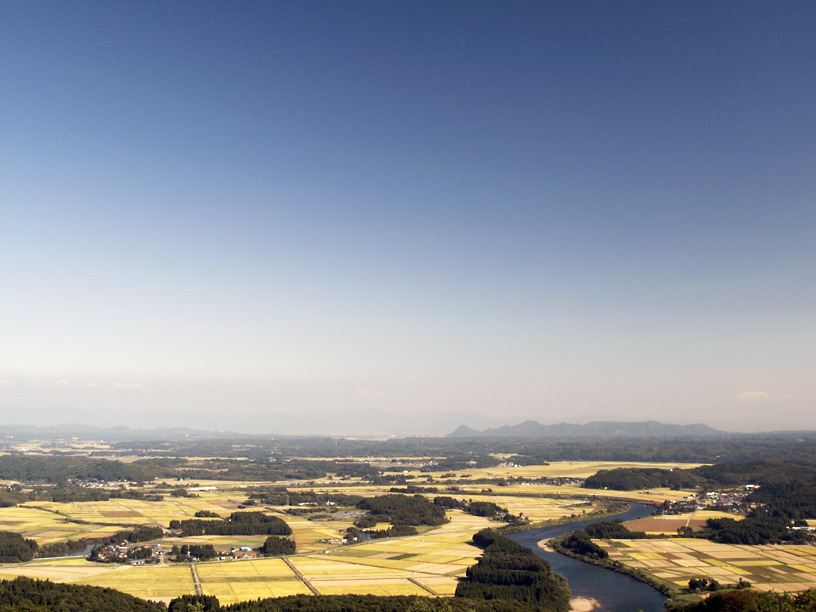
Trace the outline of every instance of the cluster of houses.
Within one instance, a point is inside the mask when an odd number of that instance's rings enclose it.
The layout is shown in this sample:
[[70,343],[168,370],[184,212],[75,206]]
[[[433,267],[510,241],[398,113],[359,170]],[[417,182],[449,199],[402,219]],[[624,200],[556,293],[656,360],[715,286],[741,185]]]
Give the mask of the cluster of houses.
[[[97,562],[108,563],[129,563],[133,565],[140,565],[156,563],[160,563],[164,557],[172,554],[171,549],[160,544],[140,545],[135,545],[124,542],[120,544],[111,544],[100,547],[94,548],[91,553],[90,559]],[[218,557],[219,560],[256,558],[257,554],[251,547],[247,546],[231,547],[229,554]]]
[[106,563],[130,563],[136,565],[142,565],[148,563],[159,563],[163,555],[169,554],[170,551],[159,544],[141,545],[128,545],[126,542],[118,545],[114,544],[110,544],[102,547],[97,547],[92,550],[90,559],[94,561]]
[[682,499],[670,502],[670,507],[664,510],[664,514],[679,514],[699,510],[714,509],[739,514],[747,512],[751,507],[746,500],[749,494],[759,486],[750,484],[744,486],[742,491],[721,492],[717,491],[711,491],[692,494]]
[[70,479],[66,482],[72,486],[83,488],[105,489],[116,488],[126,489],[130,487],[132,483],[125,481],[108,481],[93,479]]

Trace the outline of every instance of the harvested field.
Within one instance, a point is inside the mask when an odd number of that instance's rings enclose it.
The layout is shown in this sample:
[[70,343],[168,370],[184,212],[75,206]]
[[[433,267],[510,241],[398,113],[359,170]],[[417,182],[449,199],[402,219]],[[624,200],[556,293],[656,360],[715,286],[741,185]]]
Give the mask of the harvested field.
[[635,531],[643,531],[651,535],[675,535],[680,527],[690,527],[695,530],[703,529],[708,518],[731,518],[737,520],[742,520],[744,516],[715,511],[700,510],[695,512],[676,515],[668,515],[654,516],[628,521],[625,524],[628,529]]

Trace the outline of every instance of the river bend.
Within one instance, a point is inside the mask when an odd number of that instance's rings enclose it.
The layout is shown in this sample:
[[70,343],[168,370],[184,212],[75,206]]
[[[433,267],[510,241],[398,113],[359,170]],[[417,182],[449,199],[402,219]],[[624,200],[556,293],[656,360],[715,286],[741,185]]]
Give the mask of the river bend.
[[558,553],[544,550],[538,546],[538,542],[580,529],[589,524],[617,519],[628,520],[644,517],[654,513],[655,507],[644,504],[631,504],[630,509],[622,515],[529,530],[509,535],[511,539],[530,548],[550,564],[554,572],[565,577],[568,581],[573,597],[583,597],[596,600],[600,605],[594,612],[663,612],[667,598],[653,588],[630,577],[565,556]]

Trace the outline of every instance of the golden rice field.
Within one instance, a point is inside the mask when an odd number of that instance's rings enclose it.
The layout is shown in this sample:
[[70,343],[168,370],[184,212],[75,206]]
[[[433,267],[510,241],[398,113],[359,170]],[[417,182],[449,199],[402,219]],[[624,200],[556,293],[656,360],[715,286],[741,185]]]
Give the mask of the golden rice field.
[[292,529],[298,552],[307,552],[325,550],[329,544],[321,543],[320,540],[333,540],[342,539],[346,530],[353,524],[352,520],[326,521],[310,521],[300,517],[282,516]]
[[785,545],[763,545],[753,546],[721,544],[699,539],[675,538],[671,539],[625,540],[601,540],[595,541],[606,550],[611,560],[616,560],[628,566],[638,568],[660,579],[682,586],[687,586],[690,577],[701,576],[713,578],[722,584],[739,582],[740,577],[760,590],[797,591],[816,587],[816,548],[809,546]]
[[259,560],[219,563],[197,563],[197,570],[204,594],[216,596],[223,605],[253,599],[312,593],[307,587],[281,559],[260,559]]
[[452,522],[415,537],[374,540],[359,545],[339,548],[328,553],[292,558],[293,565],[322,593],[346,592],[363,593],[381,593],[385,590],[392,594],[425,594],[452,595],[456,585],[456,577],[463,575],[467,567],[473,565],[482,551],[469,543],[473,533],[491,524],[487,519],[454,512],[449,515]]
[[74,520],[80,520],[93,523],[105,523],[121,525],[135,525],[146,524],[168,526],[171,520],[181,520],[192,518],[198,510],[206,510],[226,516],[233,510],[225,509],[226,502],[224,493],[218,494],[211,494],[197,498],[167,498],[162,501],[150,501],[131,499],[113,499],[95,502],[70,502],[66,503],[50,502],[29,502],[22,507],[38,508],[52,512]]
[[[496,523],[456,511],[449,512],[451,522],[410,537],[374,540],[350,546],[331,545],[343,536],[353,519],[315,520],[282,514],[282,507],[277,509],[292,528],[299,554],[288,558],[297,573],[280,558],[196,563],[203,593],[216,596],[224,604],[259,598],[312,593],[308,585],[321,594],[431,595],[452,596],[459,577],[483,552],[469,543],[475,531]],[[253,483],[201,481],[195,491],[199,498],[167,498],[160,502],[117,498],[103,502],[60,503],[38,502],[15,508],[0,508],[0,530],[16,531],[43,544],[77,538],[108,536],[128,525],[150,524],[167,527],[172,519],[185,520],[203,509],[226,517],[245,499]],[[654,464],[579,462],[562,462],[548,466],[509,467],[461,471],[474,477],[519,477],[506,487],[494,487],[494,496],[481,493],[489,485],[459,485],[460,491],[445,490],[445,479],[435,482],[440,494],[477,501],[492,501],[536,522],[591,511],[580,499],[594,492],[572,486],[521,485],[524,480],[549,476],[586,476],[600,469]],[[0,565],[0,578],[22,575],[81,584],[111,587],[141,597],[163,601],[195,591],[190,565],[124,566],[91,563],[81,558],[63,559],[40,559],[28,563]],[[240,546],[259,547],[265,536],[199,536],[162,539],[162,546],[185,543],[211,543],[218,551]],[[339,486],[338,482],[329,480],[303,488],[324,492],[369,495],[386,494],[388,487],[365,485]],[[656,491],[651,494],[636,492],[619,494],[623,498],[656,502],[685,496],[683,491]],[[415,471],[416,482],[423,485],[428,474]],[[297,488],[298,482],[287,481],[288,488]],[[597,491],[597,495],[609,496],[610,491]],[[663,467],[675,467],[679,464],[659,464]]]
[[[456,512],[451,513],[451,522],[418,536],[376,540],[353,546],[339,547],[331,551],[292,556],[289,561],[320,594],[339,594],[344,593],[390,595],[406,594],[451,596],[456,588],[456,576],[463,575],[466,568],[474,563],[482,551],[468,543],[474,532],[490,524],[489,520]],[[10,578],[19,575],[114,588],[140,597],[163,601],[195,591],[189,565],[134,566],[98,564],[79,558],[37,559],[29,563],[0,566],[0,578]],[[312,593],[282,559],[259,559],[255,560],[196,563],[203,593],[217,596],[223,604],[259,598]]]
[[56,582],[69,581],[76,579],[86,579],[97,575],[111,572],[115,567],[87,561],[83,558],[72,557],[70,558],[58,558],[36,559],[30,562],[21,564],[6,564],[0,565],[0,579],[6,579],[21,576],[43,579],[49,579]]
[[115,570],[81,579],[69,580],[73,583],[113,588],[141,598],[165,601],[186,594],[196,594],[191,571],[189,565],[179,566],[148,567],[142,566],[118,566]]
[[34,539],[41,544],[47,544],[71,539],[108,537],[117,531],[116,527],[74,523],[69,521],[64,517],[48,511],[30,507],[20,506],[16,507],[0,508],[0,531],[11,531],[19,533],[26,538]]

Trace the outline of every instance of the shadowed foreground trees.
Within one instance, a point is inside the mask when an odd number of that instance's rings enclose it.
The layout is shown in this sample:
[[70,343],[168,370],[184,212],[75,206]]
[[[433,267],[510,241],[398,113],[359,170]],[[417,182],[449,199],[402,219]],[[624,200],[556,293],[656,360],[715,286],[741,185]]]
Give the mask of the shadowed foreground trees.
[[795,594],[784,594],[772,592],[759,592],[746,590],[716,592],[700,602],[671,608],[671,612],[816,612],[816,591],[810,590]]
[[[530,606],[522,602],[507,600],[482,601],[459,598],[431,598],[412,596],[397,596],[383,597],[368,595],[310,596],[301,595],[243,602],[223,607],[214,596],[186,595],[170,601],[169,612],[530,612]],[[109,588],[54,583],[50,581],[20,577],[13,580],[0,580],[0,612],[168,612],[168,607],[163,603],[149,602]]]
[[167,609],[164,604],[146,601],[113,589],[78,585],[60,584],[45,580],[38,580],[22,577],[11,580],[0,580],[0,611],[38,612],[43,609],[52,612],[163,612]]
[[460,582],[456,590],[456,597],[491,600],[512,600],[524,602],[530,610],[565,612],[570,609],[570,591],[565,579],[553,573],[548,563],[527,548],[490,529],[483,529],[473,536],[473,541],[476,545],[484,548],[485,552],[475,566],[468,568],[465,579]]

